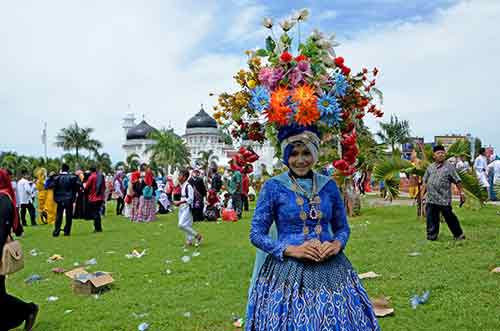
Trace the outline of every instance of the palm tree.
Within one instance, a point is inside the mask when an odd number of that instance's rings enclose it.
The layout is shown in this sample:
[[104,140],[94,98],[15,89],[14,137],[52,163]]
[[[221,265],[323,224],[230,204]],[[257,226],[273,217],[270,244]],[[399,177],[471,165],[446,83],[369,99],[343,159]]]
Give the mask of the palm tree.
[[151,160],[161,167],[174,167],[184,166],[189,163],[189,152],[183,140],[174,133],[172,129],[161,129],[161,130],[150,133],[149,138],[155,141],[155,144],[149,146],[146,150],[147,153],[151,153]]
[[[419,164],[415,165],[408,161],[401,158],[398,152],[388,158],[378,162],[375,166],[373,173],[375,180],[383,182],[387,191],[387,194],[390,199],[397,198],[400,192],[399,187],[399,174],[402,172],[408,176],[413,175],[423,177],[430,162],[427,155]],[[486,192],[482,189],[476,176],[471,169],[468,171],[463,171],[458,173],[461,179],[463,188],[468,197],[478,201],[481,205],[487,200]],[[455,142],[449,149],[446,156],[446,160],[452,157],[461,155],[464,151],[460,149],[460,142]],[[418,201],[417,212],[422,209],[422,201]],[[429,152],[423,152],[424,156]]]
[[388,123],[380,122],[381,131],[377,132],[377,135],[383,143],[391,146],[391,151],[394,151],[397,144],[402,144],[408,142],[410,134],[410,129],[408,120],[399,120],[397,116],[392,115]]
[[80,161],[79,160],[79,151],[83,149],[91,151],[96,150],[102,147],[102,143],[100,141],[91,138],[91,134],[93,133],[94,129],[89,127],[85,128],[80,127],[76,121],[75,123],[66,128],[62,128],[58,135],[56,137],[56,141],[55,145],[61,148],[66,151],[75,149],[76,162]]
[[97,151],[95,151],[94,154],[96,165],[101,171],[108,174],[112,172],[112,163],[110,155],[107,153],[100,153]]
[[125,169],[127,168],[127,164],[123,161],[121,161],[117,162],[114,166],[114,169],[117,170],[121,169]]
[[129,155],[128,155],[125,161],[128,167],[128,171],[133,171],[138,169],[140,164],[140,157],[138,154],[134,153],[133,153]]
[[209,165],[210,167],[211,162],[215,161],[217,162],[220,160],[219,159],[215,154],[214,156],[214,151],[210,149],[211,150],[205,151],[201,151],[197,154],[200,156],[199,162],[202,168],[208,171]]

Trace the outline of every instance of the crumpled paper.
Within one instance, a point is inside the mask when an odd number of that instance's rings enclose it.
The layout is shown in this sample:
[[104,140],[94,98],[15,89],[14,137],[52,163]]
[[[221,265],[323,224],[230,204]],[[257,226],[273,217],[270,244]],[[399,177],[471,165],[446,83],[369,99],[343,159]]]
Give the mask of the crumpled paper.
[[381,275],[378,274],[372,271],[368,271],[370,272],[363,273],[358,275],[360,279],[368,279],[380,277]]
[[138,258],[142,258],[146,253],[146,249],[145,249],[141,252],[137,251],[139,250],[134,249],[130,254],[126,254],[125,256],[127,259]]
[[382,296],[377,298],[371,299],[371,300],[375,314],[378,317],[383,317],[394,314],[394,308],[391,307],[390,298],[391,297],[389,297]]

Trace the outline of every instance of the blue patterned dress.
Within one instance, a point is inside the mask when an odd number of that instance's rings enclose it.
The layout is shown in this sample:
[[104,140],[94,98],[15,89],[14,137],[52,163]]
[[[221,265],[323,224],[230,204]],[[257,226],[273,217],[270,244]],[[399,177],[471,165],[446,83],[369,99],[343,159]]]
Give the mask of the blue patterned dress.
[[[347,243],[350,232],[342,200],[335,182],[322,175],[314,174],[321,202],[320,209],[323,215],[321,220],[322,230],[319,236],[313,231],[318,221],[308,219],[309,234],[305,235],[303,231],[304,222],[300,218],[301,207],[296,203],[296,194],[292,189],[292,184],[287,172],[267,181],[261,190],[252,222],[250,237],[252,243],[259,249],[266,253],[266,257],[260,259],[258,254],[252,284],[250,288],[246,327],[247,331],[369,331],[380,330],[370,301],[355,271],[346,256],[341,252],[325,261],[318,263],[283,256],[284,251],[288,245],[301,245],[305,240],[318,239],[322,241],[339,240],[344,248]],[[299,184],[310,193],[312,188],[312,179],[299,179]],[[269,234],[272,225],[277,229],[277,237]],[[309,211],[308,199],[305,199],[304,210]]]

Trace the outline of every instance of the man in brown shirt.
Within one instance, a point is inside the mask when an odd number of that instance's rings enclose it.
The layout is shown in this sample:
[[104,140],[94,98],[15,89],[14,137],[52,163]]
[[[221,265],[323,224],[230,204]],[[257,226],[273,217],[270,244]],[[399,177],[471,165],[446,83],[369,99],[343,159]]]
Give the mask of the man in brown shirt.
[[446,153],[443,146],[438,145],[433,148],[435,162],[428,167],[423,178],[427,193],[427,203],[426,207],[427,221],[427,240],[437,240],[439,232],[440,214],[442,214],[451,232],[456,240],[461,240],[466,239],[464,235],[457,217],[453,212],[451,204],[452,200],[451,183],[455,184],[460,194],[460,199],[461,203],[465,202],[465,196],[462,189],[461,180],[454,166],[445,160]]

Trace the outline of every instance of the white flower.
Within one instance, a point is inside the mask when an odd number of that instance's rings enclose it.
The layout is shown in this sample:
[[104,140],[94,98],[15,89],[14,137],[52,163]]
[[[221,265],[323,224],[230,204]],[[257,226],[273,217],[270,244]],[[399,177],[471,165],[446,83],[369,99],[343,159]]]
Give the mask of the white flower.
[[330,41],[332,45],[332,47],[336,47],[340,45],[340,42],[339,44],[336,40],[335,42],[336,34],[334,33],[333,32],[329,38]]
[[324,38],[324,34],[318,30],[316,29],[314,29],[311,35],[311,36],[313,39],[314,40],[319,40],[323,38]]
[[263,19],[262,25],[267,28],[270,29],[273,27],[273,23],[271,18],[270,18],[267,17]]
[[306,21],[308,18],[310,14],[309,10],[306,8],[304,8],[300,10],[295,12],[293,16],[293,19],[297,21]]
[[292,29],[295,24],[295,22],[291,20],[287,19],[280,23],[281,28],[286,32],[287,32],[291,29]]

